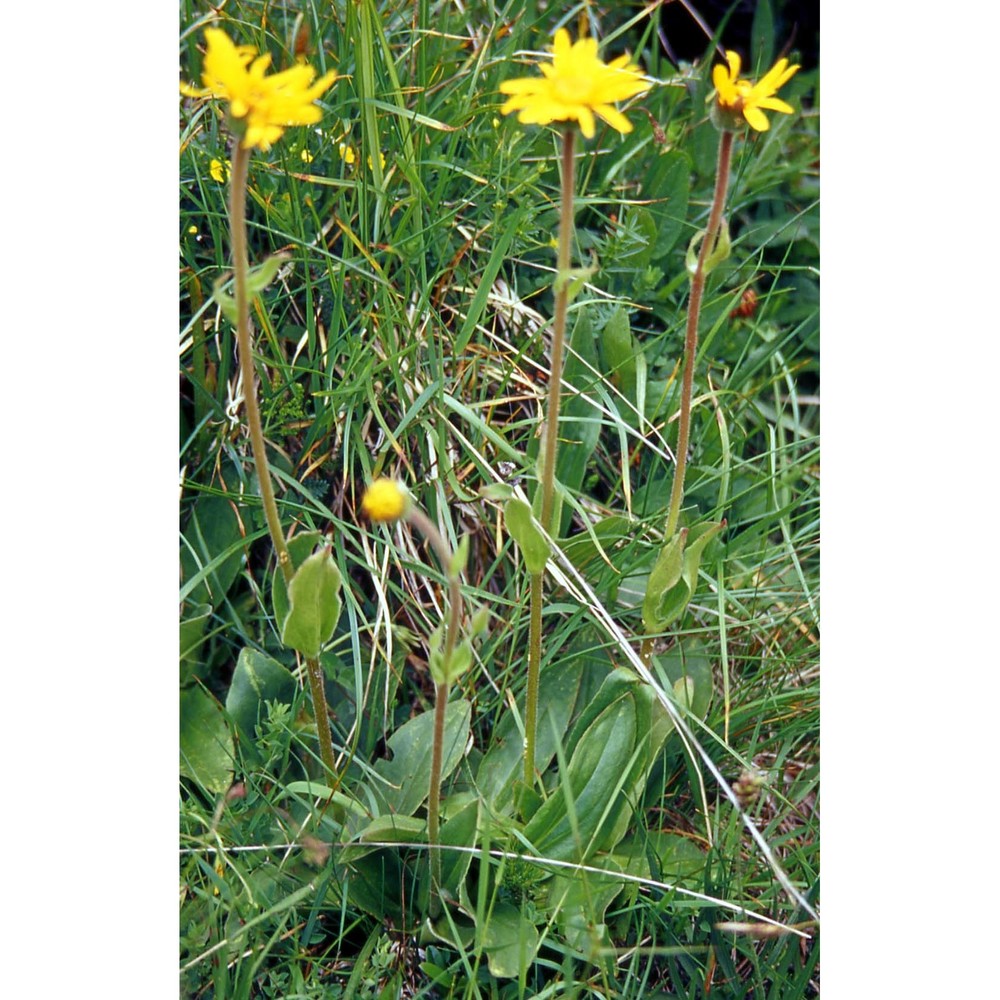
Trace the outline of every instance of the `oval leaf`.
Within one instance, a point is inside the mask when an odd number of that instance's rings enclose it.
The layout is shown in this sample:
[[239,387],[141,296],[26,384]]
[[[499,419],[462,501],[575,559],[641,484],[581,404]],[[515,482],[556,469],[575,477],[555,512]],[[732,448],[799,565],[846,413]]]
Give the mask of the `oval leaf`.
[[234,754],[233,740],[223,714],[215,700],[199,686],[180,690],[180,773],[194,780],[210,793],[223,793],[232,782]]
[[508,530],[522,552],[529,573],[533,575],[543,572],[550,554],[549,544],[533,520],[531,510],[527,503],[517,498],[513,498],[505,505],[505,518]]
[[226,700],[226,709],[243,736],[252,740],[258,723],[265,714],[265,701],[278,701],[290,704],[294,699],[296,688],[294,677],[284,666],[265,654],[249,648],[243,648],[240,653]]
[[321,648],[331,637],[338,621],[341,608],[340,596],[341,576],[328,549],[324,549],[308,557],[296,571],[289,586],[290,609],[282,627],[281,642],[310,658],[317,658]]

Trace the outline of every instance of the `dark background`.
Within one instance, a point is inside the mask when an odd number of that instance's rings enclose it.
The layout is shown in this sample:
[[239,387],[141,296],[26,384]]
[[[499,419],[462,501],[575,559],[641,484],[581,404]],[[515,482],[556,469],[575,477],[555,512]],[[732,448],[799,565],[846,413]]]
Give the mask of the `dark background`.
[[[782,54],[787,47],[797,55],[805,69],[813,69],[819,64],[819,0],[771,0],[775,26],[775,51]],[[678,60],[690,62],[704,54],[709,40],[680,0],[671,0],[660,7],[661,41],[664,53],[675,65]],[[751,27],[758,0],[739,0],[735,3],[718,0],[686,0],[688,6],[698,13],[711,30],[716,30],[729,10],[733,11],[719,39],[724,46],[740,50],[745,57],[751,33]]]

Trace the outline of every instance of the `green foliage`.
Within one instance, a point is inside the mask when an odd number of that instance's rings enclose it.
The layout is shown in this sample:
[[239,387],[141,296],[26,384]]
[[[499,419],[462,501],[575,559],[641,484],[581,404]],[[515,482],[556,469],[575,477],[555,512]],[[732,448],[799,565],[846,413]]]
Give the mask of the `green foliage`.
[[[797,926],[808,918],[785,894],[687,738],[683,741],[592,605],[556,582],[564,554],[635,649],[651,635],[650,671],[730,783],[751,768],[763,781],[751,818],[812,904],[818,891],[818,134],[815,67],[806,66],[781,94],[802,112],[773,118],[769,133],[737,137],[727,212],[732,249],[707,279],[681,536],[662,538],[673,473],[690,240],[706,225],[718,138],[705,112],[711,56],[681,70],[666,62],[655,31],[662,12],[590,7],[591,29],[613,55],[628,48],[660,84],[628,111],[635,130],[623,138],[606,128],[578,150],[576,240],[558,460],[560,554],[551,551],[514,488],[532,497],[548,367],[560,171],[552,132],[498,115],[500,80],[530,72],[522,53],[544,48],[558,19],[549,4],[481,4],[474,25],[456,4],[386,0],[274,8],[248,0],[224,8],[183,0],[180,75],[198,80],[202,24],[217,15],[233,37],[271,52],[276,70],[293,64],[296,15],[309,25],[309,62],[339,72],[317,127],[294,129],[250,162],[248,235],[251,264],[287,255],[251,304],[259,391],[280,509],[299,583],[286,588],[264,528],[242,417],[232,328],[210,291],[230,266],[225,185],[211,179],[209,162],[229,157],[223,120],[209,104],[182,103],[180,247],[181,289],[181,993],[192,996],[359,996],[700,995],[711,971],[710,996],[817,996],[818,943],[792,934],[762,940],[716,928],[745,908]],[[427,809],[433,718],[433,640],[447,612],[447,574],[460,574],[467,605],[491,612],[491,629],[448,670],[455,689],[447,712],[441,825],[443,913],[431,923]],[[363,485],[379,473],[401,475],[458,555],[441,575],[407,525],[373,528],[356,515]],[[545,572],[546,602],[533,792],[521,785],[527,620],[525,572]],[[340,775],[321,768],[296,654],[321,654]],[[784,49],[780,4],[759,3],[751,38],[720,37],[756,66]],[[753,315],[732,316],[749,289],[758,297]]]
[[531,507],[525,502],[517,498],[511,498],[505,506],[505,519],[508,530],[517,543],[522,554],[529,574],[537,574],[543,572],[551,552],[550,545],[533,519]]
[[224,791],[231,782],[234,758],[233,740],[220,708],[213,698],[199,686],[183,687],[180,693],[180,774],[192,779],[208,791],[218,793]]
[[339,595],[342,579],[329,550],[325,548],[308,556],[296,569],[287,589],[289,609],[281,624],[281,637],[283,644],[311,658],[318,657],[321,648],[331,637],[340,616],[341,604]]
[[[428,792],[432,746],[433,713],[426,712],[404,724],[387,741],[393,759],[376,761],[375,770],[383,780],[373,787],[383,801],[385,809],[396,815],[408,816],[413,814],[426,798]],[[457,766],[465,752],[468,741],[472,706],[463,700],[448,704],[446,711],[443,748],[442,776],[447,777]]]

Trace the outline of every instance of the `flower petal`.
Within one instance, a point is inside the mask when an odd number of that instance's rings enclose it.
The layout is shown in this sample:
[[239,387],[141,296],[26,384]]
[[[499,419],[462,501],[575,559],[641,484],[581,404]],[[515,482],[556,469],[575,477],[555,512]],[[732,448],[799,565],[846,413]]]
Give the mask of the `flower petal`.
[[626,134],[633,130],[633,126],[625,116],[611,105],[601,105],[594,108],[595,113],[598,115],[611,126],[621,133]]
[[578,120],[582,134],[587,138],[593,138],[595,131],[595,123],[593,114],[590,108],[582,104],[577,110],[576,117]]
[[780,112],[787,114],[793,114],[795,109],[784,101],[775,97],[769,97],[755,102],[757,107]]
[[768,130],[770,126],[767,118],[757,107],[746,107],[743,112],[744,118],[751,127],[757,131],[763,132]]

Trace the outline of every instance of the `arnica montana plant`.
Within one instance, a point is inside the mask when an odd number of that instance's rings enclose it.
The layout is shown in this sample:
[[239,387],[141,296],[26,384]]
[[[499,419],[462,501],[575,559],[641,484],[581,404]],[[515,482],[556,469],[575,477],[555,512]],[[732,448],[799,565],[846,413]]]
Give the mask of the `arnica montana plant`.
[[320,997],[751,996],[798,1000],[816,995],[818,899],[818,408],[818,218],[818,130],[810,52],[778,59],[780,40],[794,36],[765,0],[752,33],[725,24],[691,56],[668,57],[663,16],[688,4],[472,4],[362,0],[272,6],[251,0],[215,7],[183,0],[182,30],[181,647],[181,994],[223,997]]

